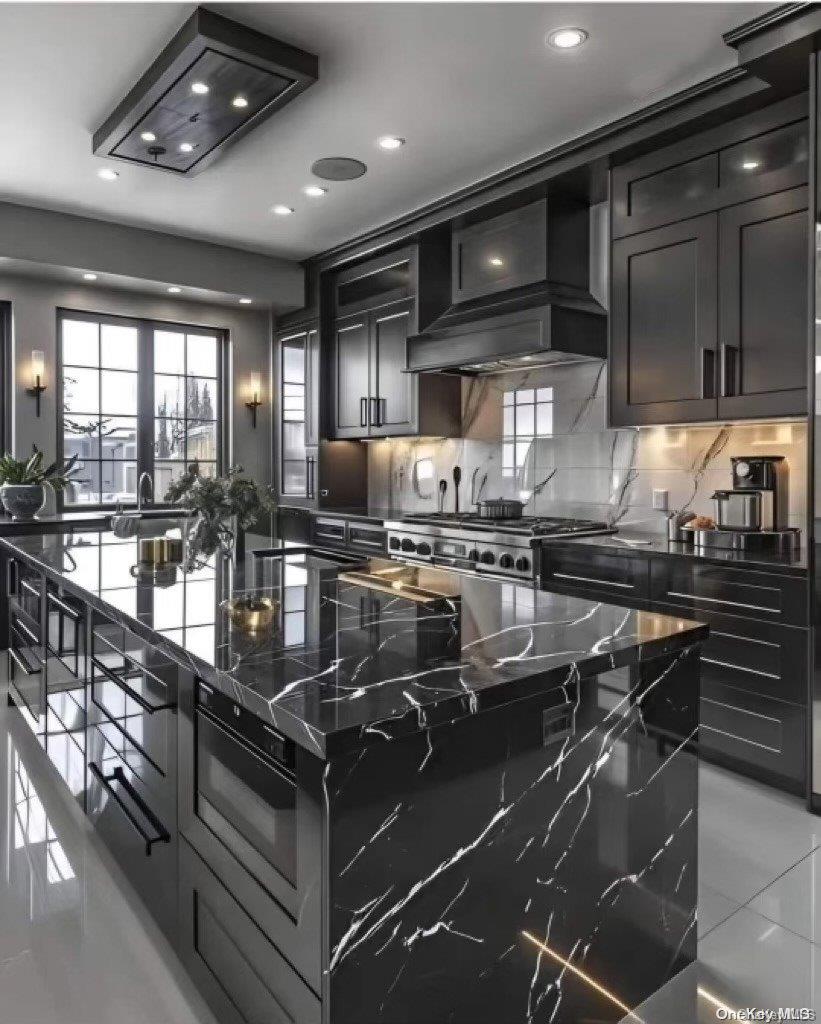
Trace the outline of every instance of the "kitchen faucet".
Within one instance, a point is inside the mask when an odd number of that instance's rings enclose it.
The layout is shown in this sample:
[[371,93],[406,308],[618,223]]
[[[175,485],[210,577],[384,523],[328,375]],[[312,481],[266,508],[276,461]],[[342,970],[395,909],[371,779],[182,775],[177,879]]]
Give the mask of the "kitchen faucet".
[[152,505],[154,500],[153,485],[153,480],[151,474],[145,470],[139,477],[137,492],[137,510],[139,513],[142,509],[143,491],[143,483],[147,480],[149,487],[149,492],[151,503]]

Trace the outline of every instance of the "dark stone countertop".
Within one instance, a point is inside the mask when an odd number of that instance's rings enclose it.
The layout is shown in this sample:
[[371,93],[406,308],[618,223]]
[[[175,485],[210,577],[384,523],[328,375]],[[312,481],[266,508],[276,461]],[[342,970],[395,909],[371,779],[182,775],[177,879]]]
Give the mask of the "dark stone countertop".
[[33,520],[25,521],[15,521],[7,514],[0,511],[0,537],[7,536],[18,536],[36,533],[44,533],[53,532],[63,527],[71,529],[104,527],[111,518],[112,513],[104,511],[88,512],[81,511],[47,514],[36,516]]
[[289,505],[285,502],[281,502],[278,507],[283,508],[301,508],[312,516],[345,518],[351,520],[359,520],[372,522],[376,524],[381,524],[387,521],[402,519],[409,514],[399,509],[374,506],[353,506],[340,508],[326,509],[306,508],[305,506]]
[[732,551],[715,548],[695,548],[691,545],[669,542],[664,535],[634,532],[625,530],[615,534],[573,538],[569,537],[544,540],[543,544],[558,543],[580,544],[602,549],[646,556],[673,556],[722,565],[732,565],[753,570],[775,572],[786,575],[807,576],[807,556],[803,548],[791,556],[761,553]]
[[[245,563],[235,566],[224,556],[177,578],[169,587],[135,580],[129,572],[137,559],[137,540],[120,540],[108,531],[0,539],[6,551],[26,557],[56,582],[246,706],[319,757],[417,731],[586,676],[680,650],[707,636],[707,627],[692,621],[539,591],[523,586],[389,561],[314,553],[297,545],[288,560],[250,554],[264,539],[247,537]],[[272,626],[255,636],[231,626],[224,601],[251,594],[280,602]]]

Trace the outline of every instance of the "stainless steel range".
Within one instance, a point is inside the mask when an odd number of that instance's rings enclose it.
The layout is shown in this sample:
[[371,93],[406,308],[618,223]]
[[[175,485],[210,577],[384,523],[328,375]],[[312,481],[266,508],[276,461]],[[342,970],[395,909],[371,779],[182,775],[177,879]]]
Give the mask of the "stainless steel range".
[[544,539],[614,533],[613,529],[603,522],[549,517],[521,517],[510,519],[492,519],[469,513],[421,513],[408,515],[400,521],[385,522],[388,533],[388,551],[393,556],[469,572],[529,580],[533,580],[537,571],[537,552],[533,549]]

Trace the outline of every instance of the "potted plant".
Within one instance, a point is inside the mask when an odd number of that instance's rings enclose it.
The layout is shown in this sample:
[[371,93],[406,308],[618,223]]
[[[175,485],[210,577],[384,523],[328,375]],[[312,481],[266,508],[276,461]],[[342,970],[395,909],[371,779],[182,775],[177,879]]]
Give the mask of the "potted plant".
[[166,502],[183,505],[196,515],[196,522],[189,539],[191,554],[200,553],[210,557],[221,546],[230,553],[236,540],[235,526],[241,532],[253,526],[260,516],[272,511],[275,505],[269,488],[262,488],[255,481],[242,477],[243,466],[231,467],[223,477],[204,477],[200,475],[198,463],[192,463],[180,479],[172,483],[165,495]]
[[70,481],[71,475],[75,471],[76,455],[62,465],[55,461],[45,467],[43,453],[35,447],[34,452],[28,460],[18,460],[8,452],[0,458],[0,501],[5,509],[15,521],[31,520],[43,505],[45,498],[44,484],[48,483],[56,490],[62,490]]

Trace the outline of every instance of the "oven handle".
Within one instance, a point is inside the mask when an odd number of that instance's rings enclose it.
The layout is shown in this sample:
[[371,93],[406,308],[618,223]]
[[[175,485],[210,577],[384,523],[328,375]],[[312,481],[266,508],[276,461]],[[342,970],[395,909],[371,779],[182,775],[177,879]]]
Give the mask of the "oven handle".
[[280,776],[283,781],[295,788],[296,784],[295,776],[283,765],[275,760],[260,748],[248,741],[234,730],[229,727],[202,705],[198,705],[195,710],[197,715],[204,717],[209,723],[226,737]]
[[[106,776],[93,760],[89,765],[89,769],[115,802],[145,843],[145,850],[146,856],[151,856],[153,844],[157,842],[170,842],[170,834],[128,781],[121,767],[117,766],[111,774]],[[157,832],[156,836],[150,836],[126,805],[112,785],[114,781],[118,782]]]
[[176,709],[176,704],[172,702],[156,705],[150,703],[139,692],[129,685],[123,679],[92,655],[91,660],[93,665],[132,699],[145,711],[150,715],[160,711]]

